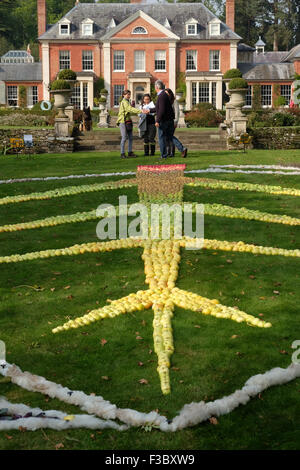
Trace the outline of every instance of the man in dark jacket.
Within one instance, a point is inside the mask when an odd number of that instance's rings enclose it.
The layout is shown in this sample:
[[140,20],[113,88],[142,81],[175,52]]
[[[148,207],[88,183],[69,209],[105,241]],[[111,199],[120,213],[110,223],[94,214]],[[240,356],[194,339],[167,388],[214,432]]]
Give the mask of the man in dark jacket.
[[165,88],[163,82],[158,79],[155,83],[155,89],[158,95],[155,108],[156,114],[156,121],[155,125],[158,129],[158,134],[161,156],[161,158],[167,158],[167,145],[168,141],[172,141],[173,137],[174,129],[174,119],[175,117],[173,108],[168,95],[167,94],[164,89]]

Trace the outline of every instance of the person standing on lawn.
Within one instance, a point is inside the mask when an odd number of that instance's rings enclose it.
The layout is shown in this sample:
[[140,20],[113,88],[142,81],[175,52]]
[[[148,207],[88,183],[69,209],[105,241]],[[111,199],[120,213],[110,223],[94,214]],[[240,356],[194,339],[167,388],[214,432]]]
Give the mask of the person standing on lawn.
[[174,120],[174,130],[172,139],[173,140],[168,142],[168,156],[170,157],[174,157],[175,153],[175,145],[181,154],[181,155],[184,159],[187,155],[187,151],[188,151],[179,140],[178,138],[174,136],[175,129],[177,128],[179,117],[179,104],[177,100],[176,100],[173,92],[170,88],[166,88],[166,90],[165,90],[168,95],[172,105],[174,112],[175,117]]
[[[143,134],[144,144],[144,156],[149,156],[149,151],[151,151],[151,156],[155,155],[155,139],[156,135],[155,116],[150,113],[146,115],[146,129]],[[141,106],[140,109],[143,110],[147,110],[151,109],[155,107],[155,105],[151,99],[151,95],[147,93],[143,95]]]
[[[163,159],[167,158],[167,145],[168,141],[172,141],[173,137],[174,129],[174,121],[175,115],[169,97],[164,88],[165,88],[163,82],[158,79],[155,83],[155,89],[157,93],[158,97],[156,103],[156,105],[154,109],[156,113],[156,120],[155,125],[158,129],[158,135],[160,148],[161,158]],[[153,113],[153,107],[150,111]]]
[[117,122],[119,126],[121,134],[121,158],[126,158],[125,149],[125,143],[128,138],[128,157],[138,157],[132,152],[133,136],[133,124],[131,118],[131,114],[140,114],[142,111],[131,106],[130,102],[130,98],[131,94],[130,90],[124,90],[122,94],[123,98],[120,104]]

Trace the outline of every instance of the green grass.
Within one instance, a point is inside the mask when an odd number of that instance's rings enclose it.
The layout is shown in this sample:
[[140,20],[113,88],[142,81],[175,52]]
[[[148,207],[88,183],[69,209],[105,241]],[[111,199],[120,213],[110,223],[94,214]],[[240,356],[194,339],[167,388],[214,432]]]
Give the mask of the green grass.
[[[217,298],[225,305],[237,307],[274,324],[271,329],[261,329],[214,318],[176,308],[173,323],[175,347],[170,374],[172,393],[168,396],[162,396],[156,370],[157,359],[153,349],[152,326],[153,311],[140,312],[98,322],[88,327],[53,335],[50,329],[99,306],[105,305],[107,298],[114,299],[145,288],[141,248],[69,257],[61,257],[0,266],[0,338],[7,343],[7,361],[70,388],[99,394],[119,406],[145,411],[157,410],[172,419],[186,402],[218,399],[241,387],[249,377],[278,366],[286,367],[291,363],[292,342],[300,338],[299,313],[299,259],[213,251],[183,251],[177,286],[210,298]],[[49,430],[32,432],[9,431],[0,433],[0,449],[55,449],[56,443],[63,443],[65,449],[299,449],[300,436],[297,409],[299,401],[300,378],[288,384],[271,388],[230,414],[219,418],[216,426],[206,422],[198,426],[170,434],[157,431],[146,433],[141,429],[131,429],[123,433],[107,430],[100,432],[81,430],[58,432]],[[134,170],[145,158],[121,161],[117,153],[101,154],[95,153],[82,154],[4,157],[0,160],[0,178],[11,178]],[[117,204],[119,194],[127,194],[129,203],[137,201],[136,187],[48,200],[0,206],[0,225],[93,209],[103,202]],[[205,237],[226,240],[242,240],[251,243],[288,248],[298,248],[300,228],[267,223],[215,217],[205,217]],[[0,256],[65,246],[96,240],[96,223],[94,221],[0,235]],[[212,190],[191,187],[184,190],[185,201],[214,202],[300,217],[299,199],[291,196],[276,196],[259,193]],[[299,163],[300,157],[296,151],[250,151],[246,154],[225,152],[201,152],[191,154],[186,161],[188,169],[205,167],[213,163],[260,164]],[[36,393],[28,392],[14,385],[0,383],[0,394],[13,402],[76,413],[80,413],[79,409]],[[0,196],[41,191],[57,187],[112,180],[122,177],[35,182],[0,185]],[[300,178],[296,176],[270,175],[214,174],[213,178],[269,184],[300,188]],[[150,383],[142,386],[138,381],[143,377]],[[136,331],[144,339],[136,341]],[[108,340],[105,346],[101,346],[101,338]],[[140,360],[145,366],[137,366]]]

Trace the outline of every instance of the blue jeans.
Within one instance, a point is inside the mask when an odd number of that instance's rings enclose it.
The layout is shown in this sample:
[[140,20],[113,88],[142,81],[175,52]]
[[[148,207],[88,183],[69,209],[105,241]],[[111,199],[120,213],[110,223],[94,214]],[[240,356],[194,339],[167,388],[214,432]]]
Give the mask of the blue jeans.
[[121,154],[125,154],[125,143],[128,137],[128,151],[129,153],[132,152],[132,146],[133,138],[132,131],[127,131],[125,123],[120,123],[119,126],[121,134]]
[[174,122],[175,121],[172,120],[168,121],[162,121],[159,126],[158,129],[158,136],[160,149],[161,157],[166,159],[167,155],[167,148],[168,142],[172,142],[173,138],[174,130]]
[[182,143],[181,143],[178,138],[173,135],[172,143],[173,141],[173,143],[180,152],[183,152],[184,151],[184,147]]

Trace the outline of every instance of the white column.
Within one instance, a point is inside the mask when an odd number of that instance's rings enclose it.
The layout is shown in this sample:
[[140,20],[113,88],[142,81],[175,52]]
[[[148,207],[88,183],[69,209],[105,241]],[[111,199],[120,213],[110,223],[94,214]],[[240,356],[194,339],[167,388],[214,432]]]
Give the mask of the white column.
[[186,109],[189,110],[192,108],[191,92],[192,82],[188,80],[186,80]]
[[43,90],[43,100],[50,100],[50,94],[48,88],[48,87],[50,83],[50,69],[49,48],[49,44],[47,43],[43,43],[42,46],[42,70]]
[[170,42],[169,45],[169,87],[174,93],[175,95],[176,87],[176,42]]
[[223,99],[223,91],[222,78],[221,80],[217,80],[216,85],[216,109],[217,109],[221,110],[223,105],[222,101]]
[[94,106],[94,92],[93,81],[89,80],[88,83],[88,105],[90,108],[92,110]]
[[230,68],[237,68],[237,43],[235,42],[231,42],[230,45]]
[[103,45],[103,60],[104,80],[104,87],[107,89],[108,93],[107,100],[108,106],[110,109],[111,105],[111,50],[110,43],[108,42],[104,42]]
[[84,82],[80,81],[80,108],[82,111],[84,106],[83,105],[83,83]]

